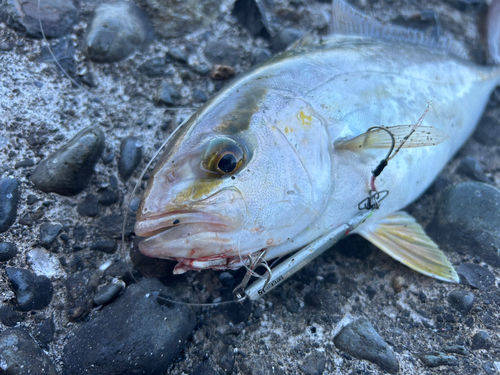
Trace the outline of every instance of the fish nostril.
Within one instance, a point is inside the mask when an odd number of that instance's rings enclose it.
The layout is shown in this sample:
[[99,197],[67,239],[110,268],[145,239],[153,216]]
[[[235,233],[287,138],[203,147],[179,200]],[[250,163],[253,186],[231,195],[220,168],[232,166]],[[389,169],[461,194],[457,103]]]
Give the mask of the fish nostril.
[[175,220],[174,220],[172,224],[175,225],[179,224],[180,222],[181,221],[177,219]]

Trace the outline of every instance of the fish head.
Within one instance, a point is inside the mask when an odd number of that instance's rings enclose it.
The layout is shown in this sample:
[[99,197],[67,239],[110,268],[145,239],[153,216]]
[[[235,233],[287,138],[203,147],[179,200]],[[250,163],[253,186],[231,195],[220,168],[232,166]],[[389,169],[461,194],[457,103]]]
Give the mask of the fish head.
[[[269,109],[268,101],[263,101],[264,93],[260,91],[234,101],[210,101],[185,123],[168,143],[166,150],[152,173],[138,209],[135,229],[136,235],[147,238],[139,244],[140,251],[147,256],[177,260],[187,269],[213,268],[217,269],[234,268],[249,254],[290,241],[318,217],[318,210],[315,206],[315,192],[313,180],[301,157],[306,158],[286,135],[284,124],[277,120],[277,113],[283,113],[282,108]],[[309,141],[308,147],[315,150],[318,146]],[[320,160],[311,163],[315,166],[322,164]]]

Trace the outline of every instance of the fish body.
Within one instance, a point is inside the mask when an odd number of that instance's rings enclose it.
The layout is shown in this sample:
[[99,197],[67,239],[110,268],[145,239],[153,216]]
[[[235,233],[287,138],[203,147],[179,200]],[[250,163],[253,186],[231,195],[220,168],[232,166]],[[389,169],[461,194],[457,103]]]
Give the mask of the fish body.
[[[372,172],[387,153],[387,149],[370,148],[354,150],[341,146],[347,141],[363,134],[375,126],[415,125],[428,106],[422,125],[448,137],[437,144],[401,149],[376,180],[376,189],[390,191],[379,210],[356,231],[370,239],[380,229],[379,224],[420,196],[472,132],[485,107],[490,94],[499,82],[499,68],[479,66],[451,54],[416,44],[364,36],[336,35],[316,44],[300,46],[282,54],[257,67],[229,85],[198,110],[175,134],[152,174],[138,211],[136,233],[149,238],[140,243],[141,252],[149,256],[178,260],[177,272],[193,269],[212,268],[216,269],[237,268],[245,262],[248,254],[267,248],[266,259],[272,259],[303,247],[330,229],[347,221],[359,211],[358,204],[369,195]],[[373,242],[396,258],[386,239]],[[419,271],[447,280],[436,271]],[[395,215],[400,224],[409,218]],[[413,243],[421,241],[411,234]]]

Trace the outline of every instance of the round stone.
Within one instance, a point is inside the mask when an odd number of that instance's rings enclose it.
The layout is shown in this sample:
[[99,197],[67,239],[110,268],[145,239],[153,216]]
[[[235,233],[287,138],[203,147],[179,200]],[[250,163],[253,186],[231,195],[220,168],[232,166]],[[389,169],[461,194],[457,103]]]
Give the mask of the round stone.
[[132,175],[134,171],[140,163],[142,158],[142,150],[143,142],[137,137],[133,136],[130,136],[123,138],[120,148],[120,155],[118,163],[118,170],[120,177],[124,182],[128,180]]
[[7,231],[12,225],[15,221],[17,216],[17,211],[19,196],[19,184],[17,178],[8,177],[0,179],[0,233]]

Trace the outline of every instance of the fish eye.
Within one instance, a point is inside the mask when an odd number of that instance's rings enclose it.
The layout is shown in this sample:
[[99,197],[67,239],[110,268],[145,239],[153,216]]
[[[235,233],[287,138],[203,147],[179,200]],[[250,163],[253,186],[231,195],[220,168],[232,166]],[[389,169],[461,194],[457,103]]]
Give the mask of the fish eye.
[[238,171],[244,163],[245,153],[242,146],[234,140],[230,138],[215,138],[210,141],[203,157],[202,166],[204,170],[222,175],[229,175]]

